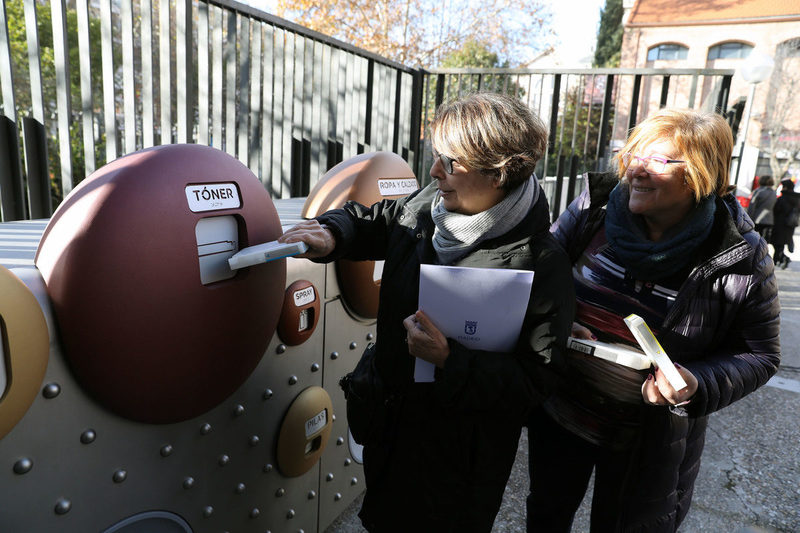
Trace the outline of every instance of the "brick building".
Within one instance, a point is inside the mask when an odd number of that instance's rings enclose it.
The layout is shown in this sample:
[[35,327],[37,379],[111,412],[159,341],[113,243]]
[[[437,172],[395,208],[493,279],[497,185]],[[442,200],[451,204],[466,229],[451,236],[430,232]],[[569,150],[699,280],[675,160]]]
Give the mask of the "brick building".
[[[739,184],[750,184],[754,175],[776,173],[776,167],[770,170],[769,153],[775,153],[775,163],[785,164],[788,158],[800,150],[800,0],[623,0],[625,11],[623,19],[624,29],[620,67],[625,68],[712,68],[735,69],[728,100],[730,114],[746,115],[745,103],[751,88],[738,71],[753,50],[775,57],[775,67],[770,78],[756,87],[739,180]],[[694,89],[690,88],[690,80],[679,80],[685,86],[669,104],[687,106],[688,93],[692,91],[692,102],[688,107],[711,109],[714,103],[710,97],[718,87],[713,87],[705,80],[695,83]],[[645,98],[640,103],[639,114],[645,116],[659,104]],[[795,161],[788,172],[800,178],[800,165]],[[657,91],[645,90],[643,94],[657,93]],[[620,138],[620,132],[615,132],[615,138]],[[739,144],[733,156],[738,156]],[[622,95],[627,91],[620,85]]]

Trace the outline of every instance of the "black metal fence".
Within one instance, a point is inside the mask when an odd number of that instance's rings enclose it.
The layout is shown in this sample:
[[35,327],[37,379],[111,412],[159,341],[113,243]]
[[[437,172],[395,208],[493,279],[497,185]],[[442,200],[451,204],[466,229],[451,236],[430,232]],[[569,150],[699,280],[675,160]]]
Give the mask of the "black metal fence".
[[274,198],[304,196],[330,166],[359,153],[386,149],[404,156],[423,182],[429,181],[430,149],[426,144],[426,127],[438,102],[475,90],[507,91],[525,100],[550,126],[550,147],[539,171],[556,211],[575,193],[580,172],[605,167],[614,142],[651,109],[665,105],[726,109],[732,70],[600,70],[470,69],[424,70],[407,67],[244,5],[226,0],[50,0],[4,0],[0,16],[0,205],[3,220],[48,217],[57,203],[85,176],[119,156],[154,145],[186,142],[207,144],[228,152],[251,168]]

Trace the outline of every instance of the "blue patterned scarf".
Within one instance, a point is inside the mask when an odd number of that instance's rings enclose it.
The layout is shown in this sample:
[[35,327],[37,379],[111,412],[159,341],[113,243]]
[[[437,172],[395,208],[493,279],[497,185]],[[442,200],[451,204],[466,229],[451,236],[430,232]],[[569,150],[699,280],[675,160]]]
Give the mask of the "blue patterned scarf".
[[662,279],[676,273],[688,264],[698,248],[706,239],[711,232],[716,208],[715,198],[713,194],[701,200],[683,221],[666,232],[662,240],[655,242],[648,239],[644,219],[639,215],[635,215],[628,209],[629,191],[627,184],[621,183],[614,188],[610,194],[605,221],[606,236],[608,241],[626,268],[638,280],[655,280]]

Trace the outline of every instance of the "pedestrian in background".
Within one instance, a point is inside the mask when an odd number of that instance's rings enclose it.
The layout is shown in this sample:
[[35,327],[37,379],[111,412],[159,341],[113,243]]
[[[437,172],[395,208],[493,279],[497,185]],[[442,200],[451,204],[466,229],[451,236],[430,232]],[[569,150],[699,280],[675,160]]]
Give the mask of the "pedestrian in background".
[[781,181],[781,196],[777,199],[773,210],[774,218],[774,225],[772,235],[772,243],[774,247],[773,259],[775,264],[786,270],[790,260],[783,250],[785,246],[790,253],[794,251],[793,235],[796,227],[800,222],[800,193],[794,192],[794,183],[790,178],[786,178]]
[[660,369],[637,370],[575,351],[566,351],[567,374],[558,389],[531,418],[529,434],[531,491],[528,501],[528,532],[568,533],[594,470],[591,533],[623,532],[674,533],[688,512],[703,449],[708,416],[764,385],[777,370],[780,360],[780,310],[773,264],[765,241],[754,231],[752,222],[736,199],[726,192],[733,142],[730,127],[719,114],[663,109],[637,125],[618,157],[619,167],[615,173],[588,174],[587,188],[552,225],[551,231],[570,256],[577,301],[573,336],[638,346],[622,319],[634,312],[646,320],[688,386],[675,391]]
[[773,189],[774,181],[772,177],[768,175],[758,177],[758,187],[752,194],[750,203],[747,210],[748,214],[755,224],[755,229],[767,242],[771,242],[771,235],[773,224],[773,208],[776,202],[777,196],[775,190]]

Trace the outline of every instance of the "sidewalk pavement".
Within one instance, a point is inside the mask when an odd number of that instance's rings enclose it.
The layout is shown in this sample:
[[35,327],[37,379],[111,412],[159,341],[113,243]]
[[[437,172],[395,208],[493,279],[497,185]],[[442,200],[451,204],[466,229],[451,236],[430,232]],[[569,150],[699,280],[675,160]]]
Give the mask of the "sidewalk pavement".
[[[800,409],[800,240],[796,234],[797,245],[795,254],[788,254],[792,261],[786,270],[776,269],[782,309],[781,318],[782,366],[767,385],[710,417],[705,449],[690,511],[678,533],[720,532],[755,533],[800,532],[800,425],[797,420]],[[528,489],[527,460],[527,433],[523,431],[514,468],[505,491],[503,503],[493,529],[494,533],[525,532],[525,500]],[[361,503],[360,497],[327,529],[325,533],[352,533],[364,531],[356,515]],[[572,529],[574,533],[589,532],[590,490],[578,512]]]

